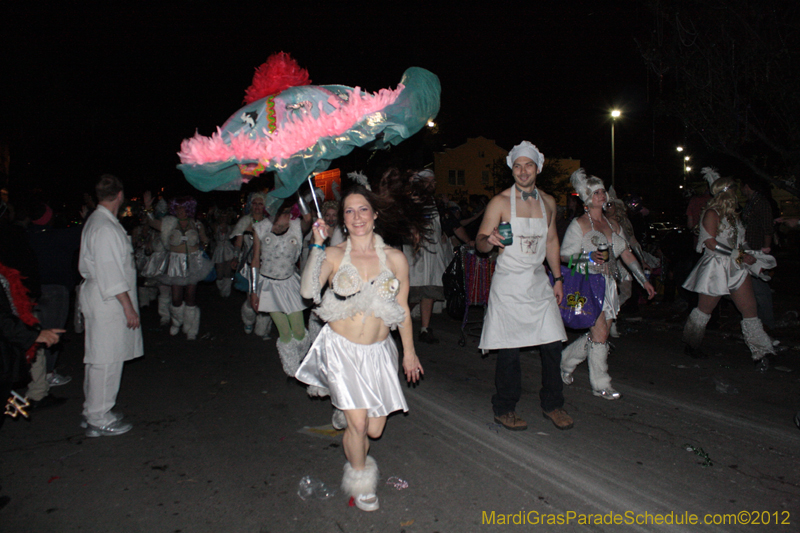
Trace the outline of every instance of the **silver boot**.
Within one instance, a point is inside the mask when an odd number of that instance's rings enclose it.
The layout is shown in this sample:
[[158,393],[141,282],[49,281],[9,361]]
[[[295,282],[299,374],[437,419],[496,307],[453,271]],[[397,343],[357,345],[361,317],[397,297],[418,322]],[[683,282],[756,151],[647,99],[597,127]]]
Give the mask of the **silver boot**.
[[756,364],[756,369],[760,371],[765,371],[769,369],[769,360],[767,355],[775,353],[773,342],[769,336],[764,330],[761,320],[756,317],[743,319],[741,323],[742,331],[745,342],[750,350],[752,358]]
[[711,317],[711,315],[704,313],[698,308],[694,308],[690,314],[685,325],[683,333],[683,341],[686,345],[686,353],[694,358],[701,358],[705,356],[700,349],[704,336],[707,324]]
[[178,334],[181,330],[181,328],[184,324],[185,304],[182,303],[181,305],[177,307],[173,305],[170,306],[170,311],[171,325],[169,333],[173,336]]

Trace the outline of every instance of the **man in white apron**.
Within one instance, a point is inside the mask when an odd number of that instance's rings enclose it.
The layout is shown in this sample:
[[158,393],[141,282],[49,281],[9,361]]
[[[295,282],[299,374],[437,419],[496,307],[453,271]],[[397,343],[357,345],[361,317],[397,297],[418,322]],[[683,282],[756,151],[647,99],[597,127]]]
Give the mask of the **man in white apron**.
[[[521,395],[520,347],[538,346],[542,364],[542,387],[540,393],[540,404],[544,415],[560,430],[573,428],[573,421],[563,409],[564,401],[560,374],[561,346],[567,338],[558,307],[563,295],[563,280],[560,276],[560,252],[556,226],[556,205],[553,197],[536,189],[535,183],[545,159],[533,144],[524,141],[512,149],[507,158],[507,164],[511,167],[515,185],[494,197],[488,205],[476,239],[476,249],[487,254],[496,246],[500,251],[491,285],[489,300],[479,347],[483,350],[498,350],[495,379],[496,393],[492,398],[495,421],[510,430],[527,430],[527,423],[516,414],[515,409]],[[510,222],[513,233],[513,243],[504,246],[498,228],[501,222]],[[555,286],[551,286],[543,264],[545,259],[556,276]]]
[[143,355],[143,340],[139,321],[135,264],[131,240],[117,218],[118,211],[125,198],[121,180],[107,174],[101,177],[96,187],[98,206],[88,219],[83,229],[79,259],[79,270],[84,279],[79,295],[80,307],[85,319],[85,365],[83,425],[89,437],[122,435],[133,427],[130,423],[122,421],[122,415],[111,410],[115,404],[123,369],[124,362]]

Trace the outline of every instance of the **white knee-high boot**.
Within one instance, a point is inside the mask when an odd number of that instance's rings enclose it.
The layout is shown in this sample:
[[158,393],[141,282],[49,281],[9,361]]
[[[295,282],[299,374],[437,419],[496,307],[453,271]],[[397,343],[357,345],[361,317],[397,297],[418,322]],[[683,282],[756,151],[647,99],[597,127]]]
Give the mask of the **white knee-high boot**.
[[160,317],[160,325],[164,326],[170,323],[170,306],[171,298],[168,294],[166,295],[159,295],[157,304],[158,308],[158,313]]
[[171,320],[170,335],[174,336],[179,333],[184,322],[184,317],[186,305],[183,303],[177,307],[173,305],[170,305],[170,316]]
[[569,385],[573,383],[573,378],[572,374],[577,366],[587,358],[588,354],[588,339],[589,335],[588,333],[581,336],[562,350],[561,361],[561,370],[562,380],[565,384]]
[[354,470],[348,461],[344,466],[344,473],[341,486],[346,495],[353,497],[356,506],[365,511],[373,511],[379,509],[379,503],[376,494],[379,472],[376,461],[370,456],[366,456],[365,469],[359,470]]
[[775,354],[775,351],[772,340],[764,330],[761,320],[756,317],[751,318],[746,318],[741,321],[741,326],[744,339],[751,352],[752,359],[757,362],[764,361],[759,370],[765,370],[769,367],[766,356],[770,354]]
[[683,333],[683,341],[687,346],[687,354],[693,357],[702,357],[702,353],[700,349],[704,336],[707,324],[711,317],[711,315],[704,313],[698,308],[694,308],[690,314],[685,325]]
[[183,327],[183,331],[187,336],[187,340],[195,340],[199,331],[200,317],[200,309],[196,306],[186,306],[185,311],[185,315]]
[[256,323],[257,314],[250,304],[249,295],[243,304],[241,308],[241,316],[244,326],[244,330],[247,335],[253,332],[255,321]]
[[273,323],[272,319],[270,315],[266,313],[258,313],[255,319],[255,324],[254,331],[255,335],[261,337],[265,340],[271,340],[270,332],[272,328]]
[[611,387],[611,379],[608,373],[607,359],[609,350],[608,342],[595,342],[589,339],[588,359],[590,379],[594,395],[610,400],[615,400],[620,398],[622,395]]
[[299,367],[301,358],[300,351],[300,341],[292,337],[288,343],[281,342],[279,338],[276,344],[283,368],[284,372],[290,377],[294,377]]
[[149,305],[155,298],[157,293],[153,287],[141,286],[137,288],[139,308],[150,306]]

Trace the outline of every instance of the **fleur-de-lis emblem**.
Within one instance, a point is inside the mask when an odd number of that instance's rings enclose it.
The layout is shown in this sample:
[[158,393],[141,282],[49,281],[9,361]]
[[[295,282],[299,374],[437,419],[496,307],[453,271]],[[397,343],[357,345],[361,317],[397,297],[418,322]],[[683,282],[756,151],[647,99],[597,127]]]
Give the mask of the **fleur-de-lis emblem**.
[[567,295],[567,305],[571,308],[579,309],[583,307],[586,303],[587,299],[585,296],[581,296],[579,291],[575,291],[577,292]]

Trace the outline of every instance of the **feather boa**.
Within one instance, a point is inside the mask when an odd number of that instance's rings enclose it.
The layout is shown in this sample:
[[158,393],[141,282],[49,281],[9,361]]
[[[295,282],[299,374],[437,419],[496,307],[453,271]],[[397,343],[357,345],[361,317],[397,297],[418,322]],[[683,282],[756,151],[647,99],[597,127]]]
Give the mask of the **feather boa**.
[[327,114],[320,109],[320,118],[315,119],[308,115],[303,118],[289,122],[273,134],[264,131],[264,136],[252,137],[248,134],[229,137],[229,143],[223,139],[220,127],[210,138],[197,134],[193,137],[182,142],[179,154],[182,163],[196,165],[234,160],[239,161],[259,160],[264,161],[288,159],[292,155],[315,145],[320,138],[336,136],[342,134],[366,117],[381,110],[395,102],[404,88],[401,83],[395,90],[383,89],[374,94],[363,93],[358,86],[353,90],[348,101],[343,104],[335,95],[329,98],[328,103],[336,108],[333,113]]
[[[0,262],[0,276],[2,276],[8,281],[9,292],[8,296],[12,305],[12,309],[17,317],[25,324],[29,326],[35,325],[39,323],[38,319],[32,314],[33,304],[28,295],[28,290],[22,283],[22,277],[19,271],[4,265]],[[26,359],[30,363],[35,356],[38,345],[35,342],[26,352]]]
[[270,56],[267,61],[257,68],[250,87],[245,92],[244,104],[249,104],[265,97],[279,93],[291,87],[309,85],[311,81],[307,70],[300,67],[298,63],[287,53],[281,52]]

